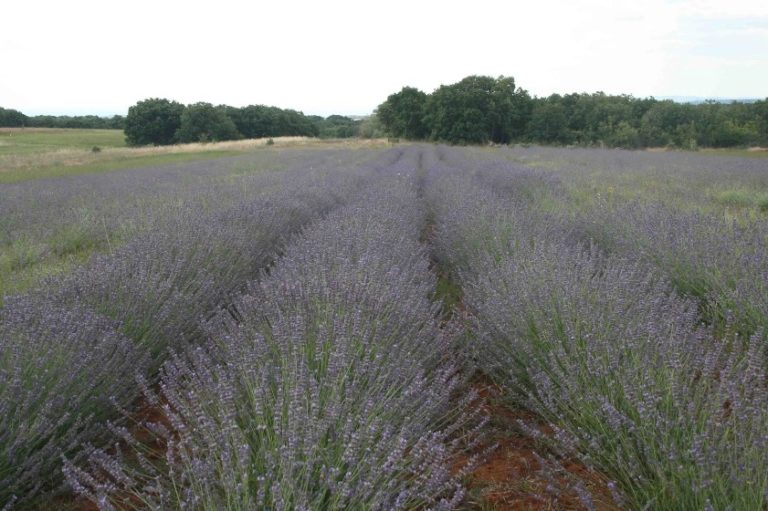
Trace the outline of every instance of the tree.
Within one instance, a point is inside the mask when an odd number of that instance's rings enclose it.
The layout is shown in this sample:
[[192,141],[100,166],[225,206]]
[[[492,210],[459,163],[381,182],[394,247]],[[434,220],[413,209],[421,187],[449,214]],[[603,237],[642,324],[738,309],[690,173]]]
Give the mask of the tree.
[[526,91],[516,88],[513,77],[469,76],[454,84],[440,87],[426,99],[424,119],[432,139],[463,144],[481,144],[489,142],[506,143],[523,136],[531,111],[531,100]]
[[424,110],[427,99],[427,94],[413,87],[403,87],[400,92],[388,96],[387,100],[378,107],[376,113],[377,117],[387,134],[393,137],[404,138],[410,140],[420,140],[426,138],[429,132],[424,122]]
[[528,131],[529,137],[532,141],[548,143],[570,143],[570,137],[567,125],[566,109],[562,102],[562,98],[557,93],[551,96],[537,101],[534,107]]
[[181,125],[181,117],[185,107],[178,102],[157,98],[148,98],[129,108],[127,117],[125,119],[125,132],[127,144],[132,146],[145,145],[166,145],[174,143],[176,133]]
[[361,122],[345,116],[337,115],[332,115],[324,119],[320,117],[316,122],[319,134],[318,136],[322,138],[351,138],[358,135]]
[[434,140],[446,141],[455,144],[482,144],[488,142],[491,137],[492,119],[489,115],[491,102],[490,97],[494,82],[493,78],[482,76],[470,76],[454,84],[441,86],[429,96],[425,109],[425,120],[430,129],[430,137]]
[[362,138],[371,139],[384,137],[386,133],[381,123],[376,114],[374,114],[362,119],[359,126],[359,136]]
[[620,121],[607,135],[604,141],[609,147],[617,147],[627,149],[638,149],[641,145],[641,140],[638,130],[627,121]]
[[490,140],[495,143],[501,143],[506,144],[512,141],[523,137],[532,113],[533,102],[526,90],[516,88],[514,78],[501,76],[495,80],[491,88],[491,97],[489,114],[491,118],[491,129]]
[[0,127],[22,127],[28,124],[28,117],[19,111],[11,109],[7,109],[0,107]]
[[757,101],[752,107],[756,121],[756,130],[759,138],[758,139],[760,143],[768,145],[768,97],[765,100]]
[[657,147],[671,145],[686,148],[696,144],[696,123],[695,112],[696,106],[676,103],[670,100],[657,102],[646,111],[640,123],[640,133],[644,146]]
[[318,128],[315,120],[297,111],[261,105],[249,105],[240,109],[227,107],[227,115],[232,118],[239,132],[246,138],[256,138],[286,136],[318,136]]
[[209,103],[200,102],[186,106],[182,113],[180,120],[180,126],[176,134],[176,140],[183,143],[233,140],[241,137],[232,119],[228,117],[224,107],[216,107]]

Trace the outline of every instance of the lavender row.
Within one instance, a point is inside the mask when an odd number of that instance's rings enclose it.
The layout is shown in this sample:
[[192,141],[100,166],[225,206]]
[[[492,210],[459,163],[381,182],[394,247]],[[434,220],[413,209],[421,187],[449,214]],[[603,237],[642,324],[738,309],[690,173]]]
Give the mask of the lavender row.
[[238,191],[247,187],[251,192],[278,184],[280,171],[304,168],[329,168],[336,165],[348,165],[357,156],[353,152],[333,151],[316,151],[310,155],[305,151],[284,151],[278,152],[261,152],[239,157],[136,169],[129,169],[97,174],[45,179],[0,185],[0,247],[24,237],[40,240],[54,238],[64,227],[85,223],[95,236],[105,236],[104,225],[112,232],[129,218],[133,222],[152,222],[150,212],[166,203],[189,203],[214,199],[231,204],[239,198]]
[[[579,243],[582,233],[560,215],[541,212],[527,192],[547,185],[547,176],[537,185],[531,181],[528,170],[508,167],[510,182],[519,172],[524,177],[516,194],[501,194],[482,183],[490,177],[463,173],[436,158],[431,161],[428,197],[436,212],[437,243],[441,257],[451,265],[463,288],[465,303],[474,316],[472,347],[479,366],[501,384],[510,403],[536,412],[551,424],[555,436],[546,440],[561,456],[574,456],[610,477],[617,505],[633,509],[761,509],[768,502],[768,379],[765,362],[765,344],[758,335],[736,341],[721,340],[701,325],[696,303],[679,296],[653,265],[617,254],[610,255],[589,244]],[[587,507],[597,505],[584,494]]]
[[[597,243],[602,250],[638,260],[655,267],[670,281],[678,293],[696,300],[703,320],[718,329],[720,335],[738,334],[746,338],[768,331],[768,220],[750,213],[714,212],[705,208],[691,196],[679,190],[686,185],[690,193],[702,194],[700,181],[723,185],[732,180],[740,186],[760,186],[764,181],[765,165],[758,162],[669,155],[656,162],[653,155],[638,156],[619,151],[592,151],[587,161],[578,161],[581,151],[574,151],[577,160],[567,168],[554,171],[529,169],[483,155],[470,160],[464,153],[443,149],[448,164],[453,167],[476,168],[474,180],[502,195],[529,200],[537,211],[547,211],[560,218],[559,223],[567,228],[568,236],[584,243]],[[629,188],[642,188],[638,180],[680,181],[670,194],[678,199],[685,198],[682,204],[657,202],[649,199],[630,202],[599,200],[593,205],[579,207],[573,200],[585,190],[583,180],[595,170],[577,167],[589,163],[610,165],[599,172],[624,175],[621,179],[635,184]],[[650,165],[649,161],[672,165],[662,171],[653,167],[645,169],[646,177],[632,169],[631,165]],[[693,169],[685,166],[693,163],[699,165]],[[723,162],[731,165],[723,170]],[[606,179],[621,181],[614,176]]]
[[[70,463],[67,474],[74,487],[107,510],[124,503],[124,495],[150,509],[453,509],[463,497],[462,470],[452,474],[449,469],[473,433],[464,431],[473,413],[461,411],[471,399],[457,407],[448,400],[459,382],[454,362],[443,359],[454,339],[438,327],[437,306],[430,301],[436,283],[419,240],[425,215],[417,200],[414,172],[418,150],[412,150],[410,157],[392,166],[376,187],[361,200],[316,223],[291,244],[266,278],[250,284],[246,293],[236,300],[232,311],[208,321],[209,344],[185,357],[176,357],[163,367],[162,394],[151,398],[162,405],[170,426],[148,425],[168,444],[161,467],[135,450],[143,469],[135,472],[125,460],[94,449],[87,471]],[[125,430],[115,430],[127,444],[137,444]]]
[[634,204],[608,209],[593,214],[592,229],[612,251],[630,255],[655,266],[669,278],[677,291],[698,301],[704,319],[726,333],[733,331],[745,337],[768,332],[768,221],[762,220],[725,219],[718,214],[697,212],[682,212],[675,208],[660,204]]
[[215,208],[232,207],[249,197],[266,196],[283,186],[283,173],[303,169],[325,169],[348,166],[361,155],[351,151],[317,151],[312,155],[298,151],[261,152],[243,157],[142,169],[134,169],[103,174],[51,179],[8,185],[0,185],[0,304],[4,295],[26,291],[43,273],[64,269],[96,252],[107,252],[131,239],[137,234],[159,228],[156,220],[183,214],[192,207]]
[[137,374],[151,381],[171,348],[181,351],[203,339],[200,321],[215,314],[245,282],[270,263],[288,235],[351,198],[399,154],[394,152],[363,165],[313,171],[304,168],[281,174],[282,188],[272,187],[268,196],[245,197],[235,205],[200,204],[180,209],[177,215],[157,220],[154,228],[107,255],[96,255],[90,262],[70,275],[49,281],[27,296],[9,297],[0,314],[0,509],[15,502],[23,503],[59,485],[61,455],[77,460],[84,442],[100,443],[107,432],[99,423],[116,415],[116,407],[129,408],[141,392],[134,379]]
[[[521,193],[510,189],[535,190],[535,210],[549,209],[561,216],[573,235],[586,243],[594,241],[604,250],[640,260],[657,268],[672,284],[677,292],[697,301],[704,320],[718,328],[721,335],[735,332],[744,337],[768,331],[768,219],[756,209],[747,207],[747,201],[767,201],[768,167],[762,159],[712,157],[687,154],[654,154],[617,151],[539,149],[503,150],[489,158],[476,157],[473,167],[482,169],[478,176],[499,192],[513,195]],[[536,162],[540,158],[546,161],[548,170],[527,170],[500,160],[504,157]],[[468,158],[460,153],[447,151],[450,163],[461,166]],[[521,180],[522,174],[534,175],[543,186],[526,187]],[[591,188],[597,196],[580,205]],[[726,209],[713,207],[712,202],[726,205]]]
[[578,148],[530,147],[502,148],[494,151],[489,155],[494,159],[547,169],[561,178],[564,185],[578,193],[580,197],[591,192],[593,198],[607,200],[647,199],[653,197],[660,202],[671,202],[687,209],[710,209],[714,206],[725,206],[733,210],[747,207],[765,211],[768,186],[768,161],[764,158],[754,158],[719,156],[710,152],[697,153],[688,151],[653,152],[618,150],[601,150]]

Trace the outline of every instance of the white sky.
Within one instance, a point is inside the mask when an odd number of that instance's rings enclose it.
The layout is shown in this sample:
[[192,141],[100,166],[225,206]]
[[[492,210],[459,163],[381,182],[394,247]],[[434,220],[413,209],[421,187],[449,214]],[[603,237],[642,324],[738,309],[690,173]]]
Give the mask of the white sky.
[[573,92],[625,93],[640,96],[768,97],[768,0],[619,0],[445,1],[391,0],[374,2],[361,0],[218,1],[0,0],[0,106],[17,109],[29,114],[125,114],[129,106],[146,97],[165,97],[185,103],[204,101],[234,105],[265,104],[301,110],[309,114],[366,114],[403,86],[411,85],[428,92],[471,74],[514,76],[517,84],[537,96]]

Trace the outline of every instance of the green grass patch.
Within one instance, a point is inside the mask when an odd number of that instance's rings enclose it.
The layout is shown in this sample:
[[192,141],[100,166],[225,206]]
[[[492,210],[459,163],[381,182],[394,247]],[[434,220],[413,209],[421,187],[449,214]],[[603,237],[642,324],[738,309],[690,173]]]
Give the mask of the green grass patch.
[[435,291],[434,300],[442,302],[443,317],[449,318],[462,302],[463,298],[462,288],[449,275],[441,271],[438,275],[438,279]]
[[242,154],[242,151],[234,150],[212,150],[211,151],[184,153],[170,153],[154,155],[117,156],[112,159],[82,165],[64,166],[53,166],[31,169],[23,169],[4,172],[0,172],[0,184],[8,184],[37,179],[100,173],[129,168],[136,168],[211,159]]
[[91,129],[70,129],[22,128],[0,128],[0,155],[15,154],[29,154],[52,151],[64,148],[70,148],[90,150],[94,147],[104,148],[109,147],[125,147],[125,136],[123,130]]
[[735,148],[733,149],[703,149],[697,152],[699,154],[721,156],[730,156],[754,158],[768,158],[768,150],[764,149],[759,149]]
[[715,202],[727,207],[744,208],[756,208],[763,212],[768,212],[768,192],[764,192],[756,190],[738,189],[729,189],[716,192],[713,197]]
[[0,271],[0,306],[2,306],[5,297],[22,293],[32,289],[46,278],[51,276],[60,275],[70,271],[78,265],[84,263],[94,253],[90,251],[68,256],[65,258],[59,258],[51,260],[42,260],[37,264],[31,265],[19,270],[11,272],[6,272]]

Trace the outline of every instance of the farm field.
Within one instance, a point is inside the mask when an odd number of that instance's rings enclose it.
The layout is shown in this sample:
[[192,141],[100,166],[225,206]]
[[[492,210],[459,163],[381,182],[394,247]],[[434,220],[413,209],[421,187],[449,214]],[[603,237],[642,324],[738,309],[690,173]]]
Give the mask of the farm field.
[[[0,185],[0,509],[401,510],[643,509],[755,511],[768,506],[768,159],[725,155],[531,147],[465,148],[421,144],[350,146],[294,142],[263,149],[241,145],[234,156],[169,163],[148,159],[141,168],[88,171],[89,161],[38,173],[31,159],[56,154],[50,142],[44,151],[0,145],[0,162],[22,161]],[[96,158],[127,150],[106,134]],[[89,152],[93,142],[67,140],[68,151]]]
[[[13,183],[43,178],[100,173],[126,168],[146,167],[242,154],[267,145],[267,139],[256,139],[209,143],[195,143],[150,147],[126,147],[124,131],[120,130],[95,129],[13,128],[0,128],[0,183]],[[272,141],[279,146],[322,145],[318,142],[304,137],[277,137]],[[335,140],[323,145],[339,144]]]

